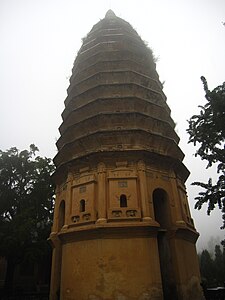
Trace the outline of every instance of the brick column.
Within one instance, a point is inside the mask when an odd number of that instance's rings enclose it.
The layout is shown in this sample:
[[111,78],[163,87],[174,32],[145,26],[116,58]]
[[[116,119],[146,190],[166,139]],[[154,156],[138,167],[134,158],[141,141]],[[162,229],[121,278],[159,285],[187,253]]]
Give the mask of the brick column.
[[72,192],[73,176],[72,172],[69,172],[67,178],[66,187],[66,191],[65,208],[65,221],[64,228],[67,228],[69,223],[71,223],[71,218],[70,220],[71,215],[72,205],[72,196],[71,194]]
[[106,222],[106,171],[105,164],[103,163],[99,163],[97,168],[98,180],[98,189],[97,196],[98,212],[98,216],[97,223],[102,223]]

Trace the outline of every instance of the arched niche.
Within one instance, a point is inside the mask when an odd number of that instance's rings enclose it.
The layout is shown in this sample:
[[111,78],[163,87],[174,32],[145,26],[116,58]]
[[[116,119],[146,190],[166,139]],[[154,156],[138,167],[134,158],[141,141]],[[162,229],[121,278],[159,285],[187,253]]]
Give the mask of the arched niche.
[[85,212],[86,206],[85,208],[86,204],[86,203],[84,199],[83,199],[81,200],[80,201],[80,207],[79,208],[80,212]]
[[125,194],[121,194],[120,197],[120,207],[127,207],[127,196]]
[[58,231],[60,231],[61,230],[65,223],[65,202],[63,199],[60,203],[59,207],[59,211],[58,224]]
[[153,191],[153,201],[155,220],[161,225],[159,226],[163,229],[167,229],[169,228],[171,223],[170,210],[168,195],[166,191],[160,188],[158,188]]

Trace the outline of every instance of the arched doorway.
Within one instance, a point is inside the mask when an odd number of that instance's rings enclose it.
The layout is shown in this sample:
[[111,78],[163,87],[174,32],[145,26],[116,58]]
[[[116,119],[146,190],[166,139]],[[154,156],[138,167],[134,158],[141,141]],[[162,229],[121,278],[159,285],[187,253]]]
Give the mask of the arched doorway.
[[153,201],[155,220],[160,224],[160,228],[157,236],[159,256],[162,281],[164,300],[172,300],[170,299],[176,300],[178,299],[175,282],[171,252],[170,242],[168,236],[168,232],[171,227],[171,214],[168,195],[165,190],[158,188],[153,191]]
[[167,193],[162,189],[158,188],[159,189],[155,189],[153,193],[153,202],[154,208],[155,220],[160,224],[160,228],[163,229],[167,230],[170,226],[171,220],[170,215],[170,211]]
[[60,231],[64,225],[65,223],[65,202],[66,201],[62,200],[59,207],[59,211],[58,226],[58,231]]

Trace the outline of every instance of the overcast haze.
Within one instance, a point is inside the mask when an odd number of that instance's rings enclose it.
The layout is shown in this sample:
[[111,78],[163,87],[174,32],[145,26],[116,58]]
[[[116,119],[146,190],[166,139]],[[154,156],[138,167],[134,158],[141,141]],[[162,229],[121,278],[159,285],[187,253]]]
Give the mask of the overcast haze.
[[29,147],[32,142],[40,148],[40,155],[54,158],[56,151],[55,143],[59,136],[58,128],[62,122],[61,115],[63,109],[72,68],[75,57],[81,45],[81,40],[99,20],[103,18],[108,9],[112,9],[116,15],[128,21],[153,50],[154,54],[158,59],[157,68],[161,82],[165,81],[164,90],[172,113],[172,117],[177,125],[176,130],[181,139],[179,144],[185,155],[184,163],[192,173],[186,183],[189,197],[189,202],[196,227],[201,235],[198,242],[198,248],[206,247],[209,236],[224,238],[224,234],[219,228],[222,223],[220,212],[213,212],[209,218],[206,214],[206,206],[200,211],[193,210],[194,198],[200,189],[189,184],[194,181],[206,181],[209,176],[216,178],[216,172],[212,169],[205,171],[206,164],[193,156],[195,149],[192,145],[187,145],[188,137],[186,130],[188,126],[187,121],[192,115],[199,112],[198,105],[204,105],[205,101],[203,88],[199,77],[205,75],[211,90],[221,84],[225,79],[225,25],[225,0],[176,0],[134,1],[122,0],[118,1],[32,0],[0,0],[0,99],[1,103],[0,120],[0,149],[5,150],[15,146],[22,150]]

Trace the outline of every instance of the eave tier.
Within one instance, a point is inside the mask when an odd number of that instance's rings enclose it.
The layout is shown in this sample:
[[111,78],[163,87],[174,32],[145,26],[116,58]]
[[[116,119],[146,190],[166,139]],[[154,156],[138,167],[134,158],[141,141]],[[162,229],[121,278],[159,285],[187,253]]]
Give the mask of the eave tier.
[[106,130],[98,131],[94,133],[86,135],[79,139],[76,139],[70,143],[61,148],[57,155],[55,156],[54,161],[57,167],[75,159],[98,152],[105,153],[103,152],[124,151],[130,151],[145,150],[151,153],[151,152],[156,153],[176,159],[182,161],[184,156],[183,153],[175,142],[175,141],[164,136],[157,135],[143,130],[137,129],[131,129],[129,130],[112,130],[108,131]]
[[[74,123],[66,129],[57,142],[57,146],[59,150],[65,146],[85,136],[93,134],[97,132],[118,131],[123,131],[136,130],[140,129],[155,135],[160,135],[175,141],[175,143],[179,143],[179,138],[173,129],[168,122],[155,117],[146,115],[146,114],[133,111],[134,112],[104,112],[100,112],[88,117],[87,115],[82,119],[79,120],[73,119]],[[84,111],[84,115],[87,111],[87,107]]]
[[[70,83],[73,84],[74,81],[80,81],[87,77],[95,74],[102,71],[112,71],[131,70],[149,77],[154,79],[158,81],[158,75],[155,69],[155,63],[149,57],[141,56],[137,53],[131,52],[129,49],[109,51],[104,51],[100,48],[99,51],[85,58],[79,59],[74,66],[72,71],[72,75],[70,79]],[[71,91],[69,87],[68,92]]]
[[67,103],[64,111],[62,115],[64,121],[66,119],[71,111],[80,107],[85,104],[92,102],[99,98],[123,98],[134,97],[142,99],[149,102],[149,104],[154,104],[160,106],[164,108],[167,114],[170,114],[170,110],[164,99],[162,94],[156,91],[142,86],[135,83],[117,84],[97,84],[96,82],[96,86],[89,89],[81,93],[74,95],[75,96],[70,95],[71,100]]
[[[86,77],[79,81],[76,76],[68,89],[69,93],[67,99],[64,101],[67,106],[71,100],[75,97],[85,92],[90,89],[92,89],[98,86],[110,85],[114,86],[118,84],[120,88],[122,83],[122,85],[132,84],[136,84],[136,85],[147,89],[160,95],[164,102],[167,99],[162,91],[160,83],[156,80],[150,77],[137,72],[133,70],[129,70],[129,68],[127,65],[127,69],[121,70],[109,70],[108,71],[106,67],[105,70],[97,71],[92,75],[88,74]],[[159,96],[154,96],[157,97]]]
[[130,97],[112,97],[112,94],[107,97],[93,97],[88,101],[79,101],[79,99],[71,105],[70,110],[68,109],[64,120],[62,124],[59,129],[62,136],[70,127],[71,127],[80,122],[82,122],[87,119],[92,118],[101,114],[117,114],[136,113],[136,112],[146,117],[150,117],[158,120],[165,123],[169,123],[167,125],[174,129],[175,125],[169,114],[167,112],[165,108],[157,104],[152,103],[148,100],[132,96]]

